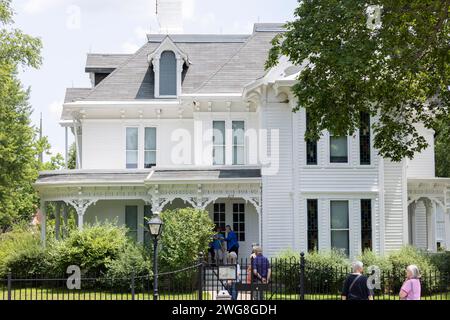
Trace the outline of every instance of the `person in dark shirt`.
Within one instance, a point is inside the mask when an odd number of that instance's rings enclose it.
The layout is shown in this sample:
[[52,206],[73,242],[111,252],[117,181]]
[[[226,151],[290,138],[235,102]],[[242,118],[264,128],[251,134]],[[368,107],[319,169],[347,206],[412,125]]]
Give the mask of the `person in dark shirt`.
[[348,276],[345,281],[343,286],[342,295],[342,300],[373,300],[373,292],[368,286],[368,279],[363,273],[363,262],[357,261],[352,264],[353,273]]
[[[271,281],[271,266],[269,261],[267,257],[263,256],[262,252],[262,248],[258,246],[254,248],[256,256],[252,260],[253,278],[254,282],[258,283],[267,284]],[[263,291],[258,291],[255,296],[256,300],[264,300],[264,295]]]

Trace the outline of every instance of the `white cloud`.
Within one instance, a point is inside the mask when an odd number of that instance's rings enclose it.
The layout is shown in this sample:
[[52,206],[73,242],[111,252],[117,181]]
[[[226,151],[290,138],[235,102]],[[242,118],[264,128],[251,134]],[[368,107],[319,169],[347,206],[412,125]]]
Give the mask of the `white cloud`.
[[195,0],[182,0],[182,8],[183,18],[189,20],[193,18],[195,13]]
[[38,14],[47,10],[59,4],[60,4],[61,1],[55,0],[27,0],[23,6],[24,11],[29,14]]
[[140,26],[139,26],[134,29],[134,32],[137,38],[141,40],[141,39],[145,39],[147,35],[150,32],[144,28]]
[[199,20],[200,24],[204,25],[206,28],[206,26],[210,26],[216,21],[216,17],[214,13],[212,12],[207,12],[201,16]]
[[50,104],[48,110],[49,108],[50,113],[56,117],[58,119],[60,118],[62,110],[63,102],[64,101],[59,100],[55,100]]
[[140,46],[135,43],[134,43],[130,41],[127,41],[122,44],[122,51],[125,53],[135,53],[138,49],[139,51]]

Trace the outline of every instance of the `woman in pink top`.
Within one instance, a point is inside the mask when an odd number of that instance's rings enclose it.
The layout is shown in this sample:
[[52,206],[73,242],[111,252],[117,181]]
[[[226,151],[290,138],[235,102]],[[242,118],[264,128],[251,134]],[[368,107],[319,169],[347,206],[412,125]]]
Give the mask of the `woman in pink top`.
[[420,300],[421,294],[420,274],[417,265],[411,265],[406,268],[406,272],[407,278],[403,284],[400,290],[400,300]]

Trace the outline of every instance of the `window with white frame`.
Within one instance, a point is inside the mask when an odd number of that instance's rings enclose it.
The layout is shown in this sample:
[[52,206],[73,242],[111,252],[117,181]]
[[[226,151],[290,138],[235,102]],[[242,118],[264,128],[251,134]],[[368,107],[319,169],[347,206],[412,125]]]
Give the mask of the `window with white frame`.
[[177,96],[177,60],[174,51],[162,51],[160,59],[159,82],[159,92],[160,96]]
[[238,241],[245,241],[245,204],[243,203],[234,203],[233,206],[233,230],[236,234],[238,239]]
[[138,133],[139,131],[137,127],[129,127],[127,128],[126,129],[126,168],[129,169],[133,169],[138,168]]
[[347,163],[348,161],[348,145],[347,136],[336,136],[330,135],[330,163]]
[[331,221],[330,225],[331,237],[331,246],[333,249],[342,250],[347,256],[349,253],[349,202],[345,200],[340,200],[338,201],[330,201],[330,211]]
[[156,128],[152,127],[146,127],[145,129],[144,146],[144,167],[146,168],[150,168],[156,166]]
[[224,165],[225,163],[225,121],[213,121],[213,165]]
[[244,121],[232,121],[233,147],[232,145],[233,159],[233,165],[243,165],[245,160],[245,125]]
[[225,203],[214,203],[214,213],[213,211],[214,219],[214,223],[216,227],[216,228],[220,228],[221,231],[225,231],[226,222],[225,221],[225,213],[226,215],[225,208]]

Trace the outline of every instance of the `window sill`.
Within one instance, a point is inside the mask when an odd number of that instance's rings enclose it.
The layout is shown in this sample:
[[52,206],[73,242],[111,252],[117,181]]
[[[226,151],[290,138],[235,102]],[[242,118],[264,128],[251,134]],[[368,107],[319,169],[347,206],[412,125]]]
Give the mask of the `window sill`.
[[356,169],[354,170],[363,169],[377,169],[377,166],[373,165],[356,165],[356,166],[349,164],[341,164],[343,165],[335,164],[329,164],[325,165],[305,165],[301,166],[301,169]]
[[176,95],[160,95],[154,98],[161,99],[176,99],[179,97]]

